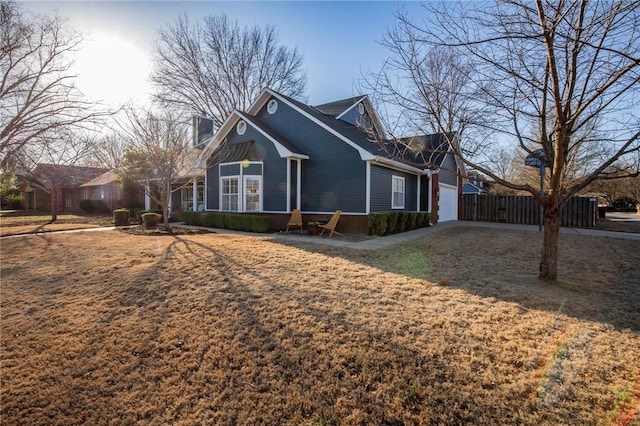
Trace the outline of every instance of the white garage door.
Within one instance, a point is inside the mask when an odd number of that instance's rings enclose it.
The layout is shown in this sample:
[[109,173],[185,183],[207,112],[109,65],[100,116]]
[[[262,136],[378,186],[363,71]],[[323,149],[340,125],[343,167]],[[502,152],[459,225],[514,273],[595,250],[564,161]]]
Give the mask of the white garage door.
[[454,220],[458,220],[458,193],[457,188],[448,185],[440,184],[439,187],[440,191],[439,204],[439,222]]

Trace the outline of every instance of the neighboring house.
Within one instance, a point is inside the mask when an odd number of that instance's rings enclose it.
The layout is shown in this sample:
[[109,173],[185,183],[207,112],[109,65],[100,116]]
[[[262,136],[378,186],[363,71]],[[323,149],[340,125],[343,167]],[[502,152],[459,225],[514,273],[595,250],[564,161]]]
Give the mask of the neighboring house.
[[292,210],[300,207],[306,221],[330,215],[336,210],[342,210],[339,228],[352,232],[368,232],[368,213],[390,211],[431,211],[432,221],[457,220],[461,187],[459,173],[463,172],[463,166],[450,151],[443,135],[425,135],[402,139],[399,144],[388,141],[367,96],[361,96],[312,107],[266,88],[246,112],[233,111],[204,149],[200,157],[201,164],[206,164],[204,203],[206,210],[248,212],[270,215],[274,227],[283,229]]
[[488,192],[481,187],[476,185],[476,184],[469,182],[468,182],[463,185],[462,189],[462,193],[463,195],[470,194],[484,194]]
[[23,209],[28,210],[35,210],[45,212],[50,212],[52,207],[52,191],[57,194],[57,212],[76,212],[80,210],[79,205],[84,198],[81,185],[106,172],[108,169],[100,168],[39,163],[31,174],[21,177],[20,191],[23,196]]
[[473,170],[467,172],[467,182],[463,184],[462,190],[462,194],[487,194],[489,187],[485,180],[484,176],[477,171]]
[[97,201],[102,201],[109,210],[126,207],[130,208],[141,207],[144,202],[144,196],[133,190],[125,191],[119,182],[117,174],[113,171],[108,171],[85,183],[80,186],[82,199],[87,199]]

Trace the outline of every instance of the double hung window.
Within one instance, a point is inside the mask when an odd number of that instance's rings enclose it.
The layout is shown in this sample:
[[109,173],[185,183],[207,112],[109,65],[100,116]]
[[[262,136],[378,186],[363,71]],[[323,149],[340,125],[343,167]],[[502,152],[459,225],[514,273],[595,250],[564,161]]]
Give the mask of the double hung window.
[[405,204],[405,181],[404,177],[392,176],[392,209],[403,209]]
[[238,201],[239,191],[239,177],[224,177],[220,180],[222,180],[221,190],[222,200],[222,207],[221,205],[223,211],[238,211],[239,209]]

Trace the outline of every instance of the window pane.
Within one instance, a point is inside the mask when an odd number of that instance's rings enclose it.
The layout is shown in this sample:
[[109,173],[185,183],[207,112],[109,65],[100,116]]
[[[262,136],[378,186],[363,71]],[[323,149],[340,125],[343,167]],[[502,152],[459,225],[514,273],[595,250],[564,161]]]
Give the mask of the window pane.
[[404,208],[404,178],[396,176],[392,176],[392,208]]
[[260,179],[252,178],[245,178],[245,201],[246,211],[260,211]]
[[[238,211],[238,178],[222,178],[222,205],[221,207],[223,211]],[[202,189],[202,195],[200,193],[200,189],[199,187],[198,197],[202,196],[202,200],[204,199],[204,193]]]

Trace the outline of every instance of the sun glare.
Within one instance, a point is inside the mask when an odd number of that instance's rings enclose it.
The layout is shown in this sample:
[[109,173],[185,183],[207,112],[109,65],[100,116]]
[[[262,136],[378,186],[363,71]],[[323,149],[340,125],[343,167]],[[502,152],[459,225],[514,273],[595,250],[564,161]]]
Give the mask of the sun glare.
[[150,90],[148,79],[151,68],[151,60],[149,54],[138,47],[133,43],[115,34],[96,32],[89,35],[78,55],[75,65],[75,71],[78,75],[77,85],[84,94],[94,100],[100,100],[111,105],[118,105],[129,101],[145,103]]

